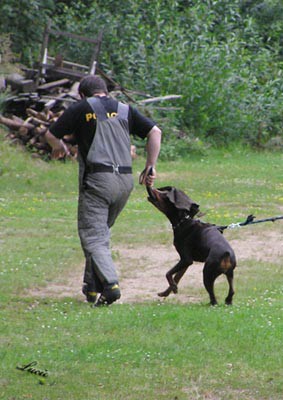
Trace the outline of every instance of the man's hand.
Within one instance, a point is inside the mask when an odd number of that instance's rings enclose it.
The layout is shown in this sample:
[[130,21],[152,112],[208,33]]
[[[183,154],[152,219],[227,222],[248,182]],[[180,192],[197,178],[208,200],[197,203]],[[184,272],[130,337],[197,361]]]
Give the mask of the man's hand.
[[61,140],[57,138],[48,130],[45,135],[45,137],[49,145],[51,146],[52,150],[52,158],[57,159],[64,158],[64,157],[69,155],[70,153],[65,143]]
[[156,178],[156,172],[155,168],[151,166],[147,166],[142,172],[140,175],[139,179],[139,183],[148,186],[153,186],[154,182],[154,181]]
[[69,155],[70,153],[66,145],[63,141],[64,140],[59,140],[53,148],[52,146],[52,158],[57,159],[64,158],[64,157]]

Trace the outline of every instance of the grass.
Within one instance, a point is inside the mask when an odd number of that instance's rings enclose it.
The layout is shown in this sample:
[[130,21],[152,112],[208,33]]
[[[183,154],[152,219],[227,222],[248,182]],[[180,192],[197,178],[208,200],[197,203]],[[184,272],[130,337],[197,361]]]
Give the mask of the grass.
[[[109,308],[93,310],[87,304],[72,298],[37,298],[28,294],[28,289],[37,286],[45,286],[70,272],[74,266],[82,263],[82,255],[76,230],[77,166],[73,163],[48,163],[34,159],[0,140],[0,204],[1,350],[0,399],[9,400],[33,399],[37,400],[84,399],[110,400],[205,399],[246,400],[281,399],[283,390],[282,313],[283,288],[282,283],[282,259],[265,262],[252,258],[236,272],[236,295],[233,307],[208,307],[206,294],[203,288],[194,290],[202,300],[195,304],[186,304],[147,302],[140,304],[116,304]],[[206,157],[195,157],[176,162],[160,162],[158,167],[159,177],[157,186],[173,185],[181,188],[201,205],[205,220],[218,224],[226,224],[243,220],[251,212],[260,218],[283,214],[282,153],[258,153],[238,148],[231,150],[211,150]],[[129,202],[112,231],[112,242],[135,246],[172,243],[172,235],[166,219],[147,202],[145,188],[136,185]],[[282,244],[283,230],[282,221],[250,226],[251,233],[266,235],[272,231],[278,235],[278,249]],[[50,372],[45,378],[15,368],[37,360],[37,368]],[[224,299],[227,286],[224,281],[216,285],[219,298]],[[134,162],[135,178],[143,167],[143,159]],[[241,231],[234,234],[241,239]]]

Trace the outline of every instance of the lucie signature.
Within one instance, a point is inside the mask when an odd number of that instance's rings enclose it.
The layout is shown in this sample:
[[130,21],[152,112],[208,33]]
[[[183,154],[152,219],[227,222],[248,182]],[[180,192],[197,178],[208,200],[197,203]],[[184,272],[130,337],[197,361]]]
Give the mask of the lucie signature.
[[36,368],[33,367],[37,365],[37,361],[33,361],[33,362],[27,364],[23,366],[17,366],[16,368],[20,370],[29,372],[43,377],[47,377],[48,376],[48,372],[47,370],[43,370]]

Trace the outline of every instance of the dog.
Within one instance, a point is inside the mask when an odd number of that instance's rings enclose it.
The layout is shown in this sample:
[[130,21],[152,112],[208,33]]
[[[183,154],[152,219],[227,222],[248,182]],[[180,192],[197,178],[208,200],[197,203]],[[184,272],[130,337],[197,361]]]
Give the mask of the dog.
[[154,205],[157,209],[166,215],[172,225],[174,236],[174,245],[180,257],[180,261],[171,269],[166,274],[166,276],[169,286],[166,290],[157,294],[161,297],[166,297],[172,292],[177,294],[179,282],[188,268],[195,261],[200,262],[204,262],[203,275],[203,283],[209,295],[211,305],[216,305],[217,301],[214,291],[214,283],[217,277],[222,274],[226,275],[229,287],[229,291],[224,303],[231,306],[234,293],[233,282],[234,270],[236,266],[236,259],[235,254],[228,242],[224,237],[221,228],[209,223],[205,223],[194,218],[199,212],[199,205],[192,200],[182,191],[170,186],[157,189],[151,187],[147,187],[148,195],[148,201]]

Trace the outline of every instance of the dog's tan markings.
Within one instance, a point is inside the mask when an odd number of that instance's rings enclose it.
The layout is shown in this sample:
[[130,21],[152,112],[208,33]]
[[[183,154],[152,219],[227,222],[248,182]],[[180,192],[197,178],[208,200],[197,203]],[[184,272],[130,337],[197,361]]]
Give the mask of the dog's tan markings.
[[220,264],[221,270],[225,273],[232,267],[230,257],[228,256],[224,258],[223,259]]

